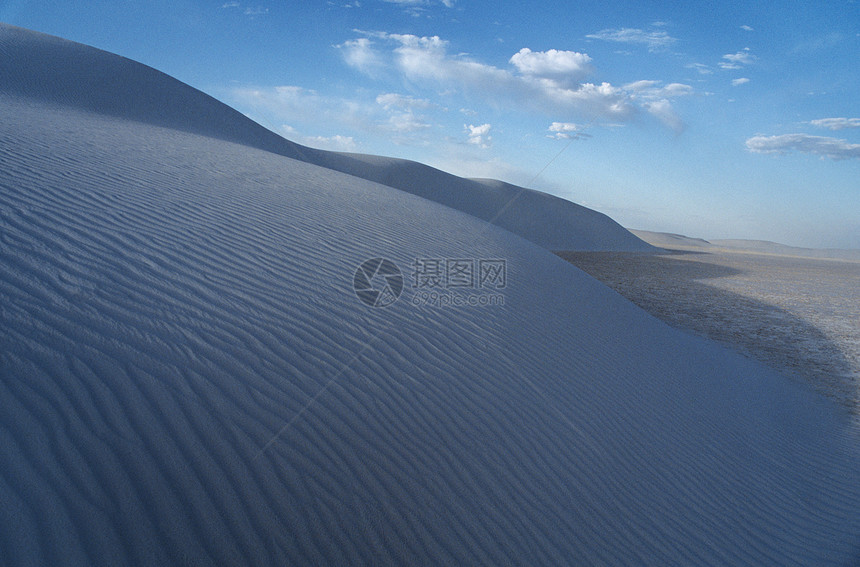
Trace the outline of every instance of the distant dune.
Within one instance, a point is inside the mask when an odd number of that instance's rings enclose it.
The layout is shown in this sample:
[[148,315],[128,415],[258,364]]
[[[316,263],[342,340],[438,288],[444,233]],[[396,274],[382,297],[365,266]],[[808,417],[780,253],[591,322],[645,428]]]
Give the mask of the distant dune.
[[818,249],[788,246],[783,244],[767,241],[735,239],[718,239],[709,241],[676,234],[629,229],[636,236],[654,246],[666,248],[711,250],[716,251],[728,251],[823,259],[829,259],[860,262],[860,250],[834,249]]
[[[268,134],[227,107],[156,71],[108,53],[0,24],[0,565],[848,565],[860,559],[860,432],[856,423],[815,392],[713,343],[670,328],[538,245],[627,246],[613,224],[576,206],[543,218],[542,207],[560,203],[528,191],[511,203],[511,222],[535,242],[475,217],[518,189],[492,182],[459,181],[416,164],[366,156],[333,156],[329,168],[313,163],[320,155]],[[502,295],[504,304],[469,306],[421,304],[415,275],[423,263],[503,261],[506,276],[439,293]],[[355,292],[359,265],[382,256],[402,271],[402,296],[386,308],[366,306]],[[448,198],[461,189],[486,192],[471,215],[413,194],[446,179]],[[410,185],[403,190],[334,170],[367,167],[367,176]],[[539,230],[538,219],[582,222]]]

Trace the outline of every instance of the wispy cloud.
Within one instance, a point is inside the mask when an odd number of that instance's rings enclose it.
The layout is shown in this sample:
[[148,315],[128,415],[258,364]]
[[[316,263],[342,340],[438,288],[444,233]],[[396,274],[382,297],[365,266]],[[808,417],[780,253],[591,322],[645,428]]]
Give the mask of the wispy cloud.
[[739,27],[743,30],[750,32],[755,31],[753,30],[755,29],[748,25],[742,25]]
[[370,76],[376,76],[385,65],[373,46],[373,42],[368,38],[362,37],[351,40],[349,40],[340,45],[336,46],[340,50],[347,64],[356,69]]
[[750,82],[750,78],[736,78],[731,81],[732,86],[739,86],[747,83]]
[[376,103],[391,113],[386,122],[380,126],[400,134],[416,132],[420,130],[431,128],[431,124],[426,117],[416,111],[440,108],[435,104],[425,99],[420,99],[395,93],[385,93],[376,97]]
[[669,99],[689,95],[695,92],[691,86],[679,83],[671,83],[662,87],[659,81],[651,80],[641,80],[624,86],[625,90],[629,92],[634,99],[644,101],[642,105],[645,110],[678,135],[686,129],[686,125],[679,115],[674,110]]
[[810,135],[797,133],[773,136],[756,136],[746,140],[746,146],[750,152],[770,154],[783,154],[794,151],[828,157],[835,160],[852,159],[860,159],[860,144],[852,144],[845,140],[836,138]]
[[438,105],[426,99],[420,99],[405,95],[394,93],[385,93],[376,96],[376,103],[382,105],[385,109],[396,108],[404,108],[411,109],[415,108],[422,109],[438,108]]
[[831,32],[811,38],[803,41],[790,50],[792,54],[815,55],[823,51],[830,51],[836,48],[847,39],[843,33],[839,32]]
[[634,28],[622,28],[618,29],[605,29],[599,32],[592,34],[587,34],[587,38],[623,43],[644,45],[651,51],[655,51],[667,48],[676,42],[676,38],[672,37],[666,32],[662,30],[646,30]]
[[689,85],[678,83],[671,83],[664,86],[660,86],[660,81],[652,80],[642,80],[624,85],[624,89],[635,94],[635,96],[640,98],[650,100],[683,96],[689,95],[693,93],[694,89]]
[[840,130],[845,129],[860,128],[860,118],[825,118],[808,121],[808,123],[816,127],[832,130]]
[[722,56],[722,61],[719,62],[719,66],[723,69],[730,70],[743,68],[741,66],[749,65],[755,62],[756,58],[751,52],[749,48],[744,48],[744,49],[733,54],[727,54]]
[[383,0],[383,2],[399,6],[404,9],[406,13],[416,17],[421,17],[431,8],[435,6],[440,5],[451,9],[455,4],[454,0],[443,0],[439,1],[429,0]]
[[708,75],[713,74],[713,70],[705,64],[699,63],[691,63],[684,66],[687,68],[696,70],[700,74],[704,75]]
[[282,132],[295,141],[310,147],[335,151],[340,151],[353,152],[357,150],[357,145],[353,137],[349,136],[337,135],[327,137],[323,136],[303,136],[290,126],[284,125],[282,128]]
[[686,129],[686,125],[680,117],[675,111],[668,100],[663,99],[644,103],[643,105],[647,112],[656,118],[662,123],[677,134],[681,133]]
[[[395,144],[404,145],[424,145],[421,132],[431,129],[434,124],[432,119],[420,111],[445,111],[428,101],[394,93],[380,94],[374,102],[347,99],[322,95],[312,90],[294,86],[280,86],[268,88],[235,88],[230,93],[230,97],[242,106],[253,109],[255,117],[270,127],[277,128],[284,124],[299,125],[306,131],[337,128],[375,135],[381,135]],[[313,137],[295,140],[309,145],[320,144],[328,138]],[[347,137],[342,135],[327,142],[342,148]],[[353,145],[358,143],[350,137]]]
[[[246,16],[252,17],[268,14],[270,8],[258,6],[253,6],[251,7],[245,7],[241,12]],[[221,9],[242,9],[242,4],[237,1],[228,1],[221,5]]]

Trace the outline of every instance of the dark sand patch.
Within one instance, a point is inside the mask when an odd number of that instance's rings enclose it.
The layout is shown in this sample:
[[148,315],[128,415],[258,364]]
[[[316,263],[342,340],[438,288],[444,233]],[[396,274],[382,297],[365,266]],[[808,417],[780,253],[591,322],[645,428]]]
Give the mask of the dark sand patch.
[[819,390],[856,411],[860,409],[860,264],[813,259],[722,251],[704,253],[676,250],[661,254],[602,252],[557,252],[560,256],[607,285],[640,307],[669,324],[707,337],[763,362],[789,375],[808,380]]

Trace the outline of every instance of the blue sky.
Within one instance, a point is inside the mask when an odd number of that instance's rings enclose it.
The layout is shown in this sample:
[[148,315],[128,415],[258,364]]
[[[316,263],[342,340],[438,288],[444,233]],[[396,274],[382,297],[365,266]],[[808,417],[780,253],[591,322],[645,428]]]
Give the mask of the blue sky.
[[431,0],[306,2],[266,1],[175,1],[49,2],[0,0],[0,20],[99,47],[151,65],[212,95],[294,141],[317,147],[411,158],[459,175],[497,178],[552,193],[606,213],[628,227],[681,233],[696,237],[768,239],[801,246],[860,248],[860,9],[859,3],[845,0],[822,2],[541,2],[533,5],[502,1]]

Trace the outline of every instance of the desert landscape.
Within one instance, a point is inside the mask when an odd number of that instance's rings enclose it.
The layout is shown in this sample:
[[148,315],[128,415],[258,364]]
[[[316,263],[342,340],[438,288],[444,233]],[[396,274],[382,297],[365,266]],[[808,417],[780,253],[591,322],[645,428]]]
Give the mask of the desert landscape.
[[[102,50],[8,24],[0,28],[0,565],[853,565],[860,561],[860,426],[856,417],[856,289],[846,284],[858,265],[815,260],[712,252],[667,255],[602,213],[549,194],[498,181],[458,177],[410,160],[315,149],[285,139],[208,95],[151,67]],[[424,285],[466,298],[492,293],[504,301],[445,306],[413,301]],[[697,327],[705,314],[729,321]],[[597,279],[611,282],[630,302]],[[815,294],[802,290],[814,278]]]

